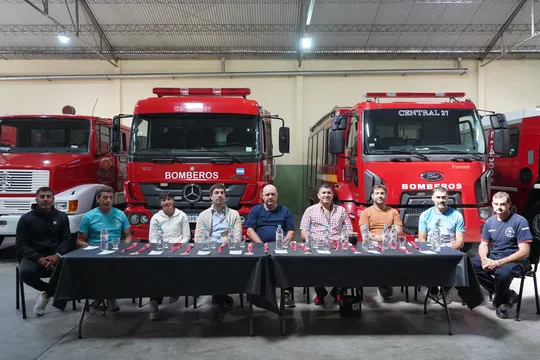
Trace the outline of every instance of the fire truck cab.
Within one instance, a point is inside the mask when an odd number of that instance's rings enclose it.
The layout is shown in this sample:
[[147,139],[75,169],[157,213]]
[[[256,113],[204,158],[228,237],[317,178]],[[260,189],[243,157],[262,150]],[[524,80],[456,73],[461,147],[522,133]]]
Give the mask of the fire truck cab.
[[[158,96],[137,101],[133,115],[121,115],[113,119],[112,150],[118,151],[120,118],[133,116],[131,128],[131,144],[129,150],[128,179],[125,184],[127,206],[125,210],[137,240],[148,240],[150,218],[161,209],[159,196],[162,191],[168,191],[173,195],[176,207],[187,214],[193,233],[199,213],[211,206],[209,188],[216,183],[224,183],[226,188],[226,205],[230,208],[237,210],[244,222],[252,206],[261,203],[260,192],[265,185],[273,181],[275,174],[275,158],[289,152],[289,128],[285,127],[283,119],[271,115],[255,101],[246,99],[251,89],[243,88],[154,88],[153,93]],[[272,120],[280,120],[282,125],[279,129],[279,154],[274,154],[272,139]]]
[[115,157],[109,149],[109,140],[112,123],[111,119],[89,116],[75,115],[75,109],[70,106],[65,106],[61,115],[0,115],[0,243],[6,237],[15,237],[17,224],[21,215],[31,210],[32,206],[35,202],[36,192],[40,187],[48,186],[55,192],[55,208],[68,214],[71,233],[76,234],[83,215],[95,205],[94,197],[97,187],[103,184],[111,186],[116,192],[116,203],[123,203],[123,184],[127,175],[127,153],[129,128],[125,127],[120,128],[120,150]]
[[[498,191],[506,191],[510,196],[514,211],[525,217],[529,222],[531,229],[536,236],[540,236],[540,139],[540,108],[525,108],[504,114],[506,119],[509,135],[509,149],[505,154],[498,156],[491,156],[489,160],[489,166],[493,170],[491,190],[492,194]],[[493,148],[494,129],[489,119],[485,118],[483,123],[490,153],[494,153]]]
[[[458,101],[465,93],[367,93],[367,100],[347,108],[336,108],[311,128],[308,155],[309,198],[314,199],[314,193],[322,181],[332,183],[335,189],[336,197],[335,201],[345,207],[353,220],[355,231],[358,231],[358,220],[362,210],[372,205],[371,192],[375,185],[384,184],[388,190],[387,204],[398,210],[404,225],[404,234],[410,237],[417,236],[419,215],[433,204],[431,197],[433,188],[444,185],[449,191],[449,205],[461,212],[464,217],[466,225],[465,241],[469,243],[480,241],[483,224],[491,214],[489,199],[489,170],[487,166],[488,155],[480,118],[471,100]],[[388,98],[432,98],[431,102],[426,101],[380,102]],[[507,128],[497,130],[497,145],[499,150],[506,138]],[[494,123],[505,121],[500,115],[492,115]],[[442,102],[440,98],[446,98],[450,101]]]

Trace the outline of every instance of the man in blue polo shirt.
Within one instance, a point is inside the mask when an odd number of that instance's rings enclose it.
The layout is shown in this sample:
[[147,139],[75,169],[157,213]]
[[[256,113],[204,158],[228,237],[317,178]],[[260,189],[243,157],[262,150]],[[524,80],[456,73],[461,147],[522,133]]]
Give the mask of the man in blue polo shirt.
[[[511,204],[509,195],[504,192],[498,192],[493,196],[492,203],[493,209],[495,214],[487,220],[484,226],[481,243],[478,250],[478,255],[471,259],[473,267],[481,285],[488,291],[495,294],[493,301],[497,316],[504,319],[508,318],[508,310],[517,302],[518,296],[514,291],[509,289],[511,283],[514,277],[519,277],[525,271],[529,270],[531,266],[527,259],[529,255],[530,247],[533,237],[526,219],[520,215],[510,212]],[[489,251],[488,246],[491,242],[493,250]]]
[[[434,206],[428,209],[421,214],[419,219],[418,236],[419,241],[424,242],[427,240],[427,234],[438,226],[441,236],[441,246],[447,246],[458,250],[462,248],[464,241],[465,226],[462,214],[458,211],[452,208],[448,207],[448,190],[443,186],[437,187],[433,190],[432,199]],[[440,296],[445,296],[447,304],[451,303],[450,292],[451,287],[445,287],[440,291]],[[439,299],[439,288],[435,286],[431,288],[431,295],[430,302],[436,302],[432,299]]]
[[[253,207],[250,212],[246,224],[247,234],[252,241],[260,243],[273,242],[275,241],[277,227],[280,224],[285,234],[284,241],[293,241],[295,234],[295,223],[291,211],[284,206],[278,205],[277,201],[279,195],[275,186],[271,185],[266,185],[260,193],[264,203]],[[295,307],[294,301],[292,301],[290,294],[290,289],[285,289],[285,305],[288,307]]]

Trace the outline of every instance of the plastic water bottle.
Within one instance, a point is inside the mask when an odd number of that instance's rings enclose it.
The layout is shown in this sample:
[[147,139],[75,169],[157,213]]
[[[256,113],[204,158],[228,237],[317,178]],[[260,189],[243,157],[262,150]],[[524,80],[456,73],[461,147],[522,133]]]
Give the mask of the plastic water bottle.
[[398,237],[396,227],[393,223],[390,233],[390,243],[389,245],[390,249],[397,249],[398,243]]
[[365,224],[363,229],[361,230],[362,242],[362,247],[364,250],[368,250],[371,246],[372,245],[369,234],[369,229],[368,224]]
[[382,244],[381,242],[382,249],[383,251],[389,249],[390,237],[388,226],[389,225],[385,224],[384,227],[382,234]]
[[438,252],[441,250],[441,233],[439,227],[439,222],[437,222],[433,230],[432,231],[432,236],[431,240],[432,246],[433,251]]
[[210,249],[209,245],[210,247],[209,241],[210,243],[208,228],[205,224],[202,233],[202,250],[205,251],[209,250]]
[[228,235],[229,247],[231,250],[237,248],[238,243],[235,237],[235,233],[234,226],[233,224],[230,224],[230,226],[228,230]]
[[283,245],[283,237],[284,239],[283,233],[283,229],[281,228],[281,224],[279,224],[277,229],[276,230],[276,249],[278,250],[282,249]]
[[156,250],[161,251],[165,249],[164,238],[164,232],[160,223],[157,226],[157,237]]
[[342,246],[342,250],[346,251],[347,249],[348,251],[349,243],[349,235],[346,224],[343,224],[342,229],[341,238]]
[[330,248],[331,239],[330,236],[329,227],[326,225],[325,224],[323,239],[322,243],[322,247],[323,251],[328,251]]
[[304,247],[307,249],[305,250],[310,250],[312,246],[312,240],[311,227],[309,224],[306,229],[306,237]]
[[100,236],[100,249],[101,251],[108,250],[108,230],[105,228],[104,227],[101,231]]

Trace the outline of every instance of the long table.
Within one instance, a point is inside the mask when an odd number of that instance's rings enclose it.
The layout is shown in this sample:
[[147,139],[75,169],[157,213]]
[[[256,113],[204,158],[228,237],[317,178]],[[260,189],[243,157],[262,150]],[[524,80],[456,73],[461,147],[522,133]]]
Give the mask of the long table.
[[[409,243],[405,247],[407,253],[401,250],[393,249],[382,251],[376,248],[368,252],[359,245],[354,246],[355,251],[330,248],[330,254],[323,254],[314,249],[307,253],[298,247],[295,252],[290,246],[285,254],[277,253],[272,245],[269,252],[272,266],[273,284],[278,288],[299,287],[334,286],[355,288],[362,287],[374,287],[383,285],[398,286],[452,286],[457,289],[459,295],[467,306],[471,309],[481,304],[484,298],[470,260],[466,254],[448,247],[443,247],[440,252],[431,254],[425,253],[431,250],[426,243],[415,243],[415,247]],[[284,295],[282,291],[280,310],[281,333],[285,334]],[[449,334],[452,334],[450,314],[444,296],[441,302],[437,302],[446,310],[448,321]],[[424,301],[424,312],[427,313],[427,295]]]
[[173,253],[170,248],[158,255],[150,255],[150,251],[155,251],[155,244],[136,255],[131,255],[142,248],[146,244],[139,244],[133,249],[123,252],[129,245],[121,244],[119,250],[107,255],[98,255],[99,249],[87,250],[79,249],[63,256],[57,271],[60,271],[55,300],[87,300],[79,324],[79,337],[82,337],[82,324],[89,299],[133,298],[146,297],[216,295],[214,294],[248,294],[250,333],[253,334],[252,305],[278,313],[276,297],[270,282],[266,255],[262,244],[254,244],[253,255],[230,255],[227,246],[220,253],[213,249],[209,255],[198,255],[202,248],[202,244],[195,244],[188,254],[184,254],[187,249],[187,244]]

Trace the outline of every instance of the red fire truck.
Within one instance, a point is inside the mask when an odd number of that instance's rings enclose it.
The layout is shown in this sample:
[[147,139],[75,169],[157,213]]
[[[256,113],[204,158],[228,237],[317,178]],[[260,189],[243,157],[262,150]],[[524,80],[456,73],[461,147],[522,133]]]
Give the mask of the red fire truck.
[[55,193],[55,207],[68,214],[72,234],[76,233],[83,215],[93,207],[95,190],[101,183],[115,188],[117,203],[123,203],[123,184],[127,175],[127,152],[129,128],[123,126],[121,130],[119,156],[115,157],[109,149],[109,139],[112,120],[97,117],[76,115],[73,107],[65,106],[62,115],[0,115],[0,242],[6,237],[15,236],[16,228],[20,216],[30,210],[35,201],[35,194],[38,188],[45,186],[51,187]]
[[[510,143],[508,154],[496,157],[490,157],[489,167],[493,170],[491,192],[506,191],[511,197],[514,211],[524,216],[529,221],[531,228],[535,235],[540,236],[540,180],[539,176],[540,164],[540,108],[527,108],[505,113],[508,126]],[[493,145],[493,129],[487,118],[483,121],[489,149],[491,154]]]
[[[358,231],[358,219],[362,210],[372,204],[371,191],[375,185],[384,184],[388,191],[387,204],[398,210],[404,224],[404,231],[407,236],[417,235],[419,215],[432,205],[431,196],[435,186],[445,186],[449,191],[449,205],[454,207],[463,214],[467,228],[465,239],[467,243],[479,242],[483,223],[491,214],[486,147],[480,118],[471,100],[458,101],[465,93],[367,93],[367,100],[346,108],[337,107],[317,122],[310,130],[308,154],[308,197],[311,203],[316,202],[316,192],[322,181],[335,185],[336,201],[345,207],[353,220],[355,231]],[[415,102],[411,101],[382,103],[378,100],[386,98],[449,98],[449,102]],[[502,151],[500,147],[505,145],[505,130],[500,124],[505,120],[499,115],[493,115],[493,121],[497,127],[497,150]]]
[[[137,240],[148,240],[149,222],[152,216],[160,210],[159,195],[161,191],[170,191],[174,197],[176,207],[186,212],[193,232],[199,213],[211,206],[209,190],[213,184],[220,182],[226,185],[227,206],[238,211],[244,222],[252,206],[261,202],[260,192],[267,183],[271,183],[274,177],[275,158],[289,152],[289,129],[285,127],[283,119],[268,114],[256,101],[245,98],[251,93],[249,88],[154,88],[153,93],[158,96],[137,101],[133,115],[120,115],[113,120],[112,150],[117,152],[120,118],[133,116],[131,131],[131,145],[129,151],[128,178],[125,187],[127,205],[125,210]],[[281,120],[282,125],[279,130],[279,155],[273,155],[271,119]]]

